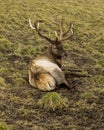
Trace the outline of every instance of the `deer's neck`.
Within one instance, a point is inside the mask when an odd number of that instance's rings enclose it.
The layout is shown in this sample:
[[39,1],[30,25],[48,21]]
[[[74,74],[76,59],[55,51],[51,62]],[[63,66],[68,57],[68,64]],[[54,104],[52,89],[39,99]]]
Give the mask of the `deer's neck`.
[[45,51],[44,56],[46,57],[51,61],[54,63],[56,63],[61,69],[61,58],[62,60],[61,56],[53,52],[51,47],[50,47]]

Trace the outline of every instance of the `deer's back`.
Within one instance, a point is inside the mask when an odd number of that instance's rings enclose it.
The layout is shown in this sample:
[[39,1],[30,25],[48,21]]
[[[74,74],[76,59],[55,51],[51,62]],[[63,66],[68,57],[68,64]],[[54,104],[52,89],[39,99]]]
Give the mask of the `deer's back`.
[[51,74],[51,75],[56,81],[58,85],[62,83],[65,78],[65,77],[62,71],[59,66],[55,63],[51,61],[50,62],[50,58],[49,60],[45,58],[41,58],[43,59],[33,60],[33,66],[41,68],[45,71]]
[[56,85],[60,85],[60,84],[65,82],[65,77],[62,71],[57,64],[51,61],[50,58],[48,61],[48,58],[41,58],[39,59],[33,59],[31,63],[29,72],[30,74],[29,73],[30,84],[35,87],[37,87],[42,90],[42,89],[46,90],[47,88],[47,90],[51,89],[55,89]]

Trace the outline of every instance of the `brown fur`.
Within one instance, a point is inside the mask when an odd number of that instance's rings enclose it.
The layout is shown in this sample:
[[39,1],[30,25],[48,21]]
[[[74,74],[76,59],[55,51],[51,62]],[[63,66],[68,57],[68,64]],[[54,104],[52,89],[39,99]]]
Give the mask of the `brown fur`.
[[50,91],[54,89],[55,89],[56,85],[56,83],[54,79],[50,74],[46,73],[43,73],[38,75],[38,79],[36,81],[36,86],[41,90],[46,91]]
[[39,59],[43,60],[44,59],[47,61],[49,61],[52,59],[47,60],[49,59],[44,57],[42,58],[41,56],[40,58],[36,59],[38,58],[32,60],[30,63],[29,70],[29,83],[34,87],[44,91],[50,91],[55,89],[56,87],[57,86],[58,86],[63,83],[64,84],[68,86],[68,84],[62,71],[60,70],[62,69],[57,69],[57,68],[58,67],[57,65],[56,63],[56,68],[54,68],[52,69],[52,73],[51,71],[36,65],[35,62]]
[[[68,30],[64,32],[63,29],[63,17],[62,19],[58,24],[56,21],[54,22],[59,28],[59,32],[58,34],[56,30],[55,33],[56,37],[55,39],[51,39],[51,37],[48,38],[40,28],[39,23],[41,22],[37,20],[34,21],[34,27],[32,24],[30,18],[29,21],[30,27],[36,31],[40,37],[46,39],[50,44],[48,48],[48,50],[47,48],[44,54],[43,52],[43,55],[37,58],[35,58],[30,62],[29,69],[29,83],[33,86],[41,90],[46,91],[50,91],[56,88],[57,85],[64,84],[68,86],[69,86],[65,78],[65,76],[62,70],[61,71],[62,57],[67,56],[67,55],[63,47],[62,42],[71,38],[73,34],[73,29],[72,31],[73,24],[70,24],[70,27],[68,27]],[[70,31],[71,34],[69,36],[67,35]]]
[[36,73],[33,73],[30,69],[29,74],[29,83],[34,87],[44,91],[50,91],[54,89],[55,89],[56,83],[55,79],[47,72],[44,72],[44,74],[41,70],[40,72],[38,68],[38,72],[37,70]]

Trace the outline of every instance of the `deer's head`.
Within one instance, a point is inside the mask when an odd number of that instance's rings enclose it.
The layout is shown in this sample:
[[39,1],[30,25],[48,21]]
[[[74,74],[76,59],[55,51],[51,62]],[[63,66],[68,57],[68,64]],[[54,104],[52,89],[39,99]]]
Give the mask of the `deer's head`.
[[29,24],[32,29],[36,30],[36,31],[40,37],[46,39],[50,44],[48,49],[48,53],[51,54],[51,57],[52,55],[57,64],[61,67],[61,60],[63,56],[67,56],[67,54],[63,47],[62,42],[68,40],[72,37],[73,33],[73,29],[71,28],[73,28],[73,24],[71,22],[67,28],[67,29],[64,33],[63,29],[64,31],[63,24],[63,17],[60,21],[60,22],[53,21],[53,23],[59,27],[59,32],[55,31],[54,30],[55,34],[55,38],[53,39],[50,38],[50,34],[49,36],[46,36],[42,30],[41,28],[40,30],[40,23],[44,22],[40,20],[38,20],[35,18],[33,25],[30,19],[29,20]]

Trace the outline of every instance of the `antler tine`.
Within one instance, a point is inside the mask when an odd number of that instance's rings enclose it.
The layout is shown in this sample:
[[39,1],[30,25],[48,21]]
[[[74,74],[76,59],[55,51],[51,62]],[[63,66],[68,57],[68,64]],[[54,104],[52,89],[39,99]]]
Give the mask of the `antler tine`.
[[53,23],[59,27],[60,32],[59,36],[57,32],[58,31],[54,31],[56,36],[56,39],[57,37],[59,41],[61,41],[63,34],[63,16],[60,20],[60,22],[58,22],[54,20],[52,19],[54,18],[51,18]]
[[32,29],[35,29],[35,27],[33,26],[31,21],[29,17],[29,24]]
[[[49,33],[49,37],[47,37],[46,34],[45,36],[43,32],[42,34],[42,30],[40,28],[40,22],[44,22],[41,20],[37,20],[35,16],[34,19],[35,19],[34,22],[35,20],[34,25],[32,23],[29,17],[29,24],[32,29],[35,29],[40,37],[45,39],[52,44],[56,44],[56,42],[57,42],[61,43],[62,41],[70,39],[74,33],[73,30],[73,25],[71,22],[70,25],[67,31],[65,32],[63,32],[63,19],[64,21],[63,16],[60,20],[60,22],[54,21],[53,19],[51,20],[55,23],[54,24],[58,25],[59,29],[59,35],[56,30],[55,32],[54,30],[56,38],[57,39],[53,40],[50,38],[50,31]],[[70,36],[66,35],[70,32],[71,33]]]
[[56,23],[57,19],[55,21],[51,16],[52,23],[53,23],[58,26],[60,26],[60,25],[57,21]]
[[49,37],[51,37],[50,31],[49,33]]
[[39,22],[38,21],[37,26],[38,31],[40,26]]
[[[34,25],[32,23],[30,17],[29,19],[29,24],[32,29],[37,29],[35,30],[39,29],[39,21],[36,21],[36,23],[34,19]],[[35,19],[35,15],[34,18]]]
[[59,38],[57,31],[54,31],[57,39],[58,38]]
[[[51,17],[52,23],[53,23],[59,27],[60,27],[60,24],[58,23]],[[57,39],[59,39],[59,35],[58,35],[57,31],[54,31],[56,38]]]
[[64,37],[66,35],[70,32],[71,33],[70,36],[68,36],[62,39],[62,41],[70,39],[73,35],[74,33],[73,29],[73,25],[74,24],[70,23],[70,27],[69,28],[63,35]]
[[[56,41],[52,40],[43,34],[40,29],[40,24],[39,23],[43,21],[39,20],[36,20],[36,16],[34,16],[34,20],[35,18],[34,22],[34,26],[33,26],[31,21],[29,17],[29,24],[32,29],[35,29],[40,37],[45,39],[52,44],[54,44],[54,42]],[[50,34],[49,32],[49,36],[50,38]]]
[[60,21],[60,25],[59,23],[60,29],[60,35],[59,39],[61,40],[63,35],[63,16]]
[[70,23],[70,24],[67,31],[64,33],[63,32],[63,36],[67,35],[70,31],[73,35],[73,23]]

